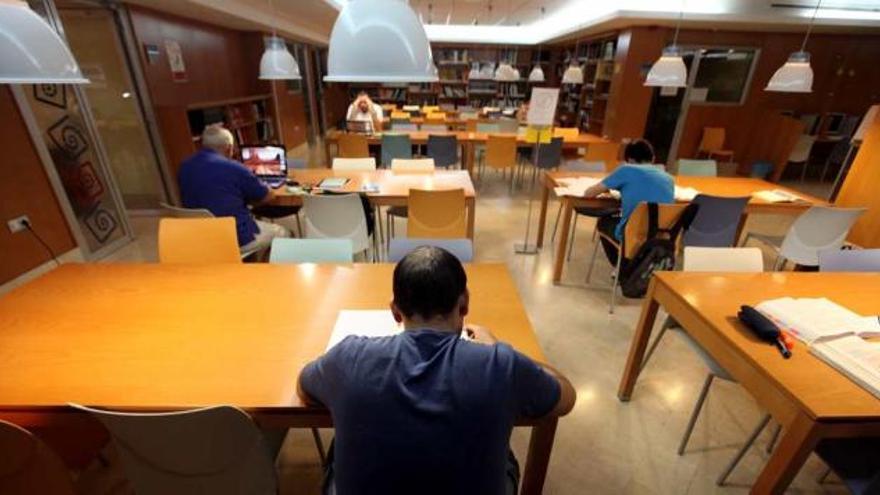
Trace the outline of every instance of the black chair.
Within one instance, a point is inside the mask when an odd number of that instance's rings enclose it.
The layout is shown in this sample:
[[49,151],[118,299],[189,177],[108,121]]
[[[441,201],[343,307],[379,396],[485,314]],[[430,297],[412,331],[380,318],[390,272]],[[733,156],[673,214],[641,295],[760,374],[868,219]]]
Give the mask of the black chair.
[[437,135],[429,134],[427,144],[427,156],[435,160],[435,166],[447,168],[455,165],[459,163],[458,154],[458,143],[456,135]]
[[693,199],[692,203],[700,205],[697,215],[684,235],[683,240],[683,246],[706,247],[734,247],[737,241],[736,236],[743,212],[750,197],[721,197],[699,194]]

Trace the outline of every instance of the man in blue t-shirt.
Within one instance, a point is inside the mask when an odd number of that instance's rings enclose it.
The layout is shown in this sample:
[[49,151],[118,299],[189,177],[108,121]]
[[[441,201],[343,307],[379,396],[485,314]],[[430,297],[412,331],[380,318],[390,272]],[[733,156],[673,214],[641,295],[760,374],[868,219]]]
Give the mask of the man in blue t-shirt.
[[253,173],[240,163],[231,159],[234,148],[234,140],[231,132],[220,125],[207,125],[201,136],[202,148],[193,155],[183,161],[178,173],[178,181],[183,206],[187,208],[205,208],[217,217],[231,216],[235,218],[238,242],[242,252],[251,252],[269,247],[273,238],[290,236],[288,230],[279,225],[255,220],[249,209],[248,204],[266,204],[274,198],[274,192],[263,184]]
[[[551,367],[536,363],[495,338],[487,329],[463,324],[470,304],[465,271],[455,255],[435,247],[419,247],[399,262],[394,271],[392,313],[405,330],[396,336],[380,338],[348,337],[301,370],[298,393],[306,403],[321,403],[331,411],[336,433],[325,483],[325,493],[354,494],[463,494],[496,495],[516,493],[519,470],[508,443],[515,418],[566,414],[574,405],[575,393],[569,381]],[[464,331],[470,340],[461,338]]]
[[[624,150],[624,158],[626,162],[602,180],[585,191],[584,196],[588,198],[595,197],[612,189],[620,192],[621,204],[621,214],[600,217],[597,222],[599,232],[622,241],[626,223],[640,202],[669,203],[674,202],[674,179],[659,166],[652,164],[655,158],[653,148],[646,140],[641,139],[629,143]],[[616,265],[618,253],[617,247],[601,237],[604,250],[610,262]]]

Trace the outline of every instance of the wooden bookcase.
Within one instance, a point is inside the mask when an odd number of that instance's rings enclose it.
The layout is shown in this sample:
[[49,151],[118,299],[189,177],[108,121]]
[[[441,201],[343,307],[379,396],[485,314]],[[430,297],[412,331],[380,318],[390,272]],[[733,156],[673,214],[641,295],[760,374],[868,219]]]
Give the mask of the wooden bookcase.
[[555,66],[556,76],[561,80],[563,74],[574,56],[584,72],[584,85],[562,85],[558,118],[566,125],[579,127],[582,131],[602,135],[605,117],[611,89],[611,83],[614,72],[617,32],[582,41],[576,45],[564,48],[560,62]]

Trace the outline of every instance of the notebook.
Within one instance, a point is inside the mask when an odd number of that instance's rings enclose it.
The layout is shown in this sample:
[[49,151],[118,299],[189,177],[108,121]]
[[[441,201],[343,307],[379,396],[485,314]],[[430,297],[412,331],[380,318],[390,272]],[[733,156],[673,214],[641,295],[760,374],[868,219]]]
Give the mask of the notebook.
[[319,183],[318,187],[322,189],[338,189],[343,187],[348,183],[349,179],[341,177],[329,177],[324,179]]

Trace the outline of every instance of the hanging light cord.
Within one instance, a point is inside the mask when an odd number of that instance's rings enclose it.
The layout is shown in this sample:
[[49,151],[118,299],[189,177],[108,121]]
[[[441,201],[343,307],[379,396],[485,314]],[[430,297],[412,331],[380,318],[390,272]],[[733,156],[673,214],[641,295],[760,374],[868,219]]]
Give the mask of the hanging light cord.
[[275,17],[276,17],[275,13],[273,0],[269,0],[270,12],[272,16],[272,35],[273,39],[277,38],[276,28],[275,25]]
[[805,37],[802,43],[800,51],[804,53],[806,46],[807,42],[811,34],[815,21],[816,17],[821,5],[822,0],[818,0],[817,4],[812,15]]
[[683,19],[685,7],[685,0],[682,0],[680,8],[680,11],[676,25],[676,29],[674,35],[672,46],[677,46],[677,42],[681,25]]

